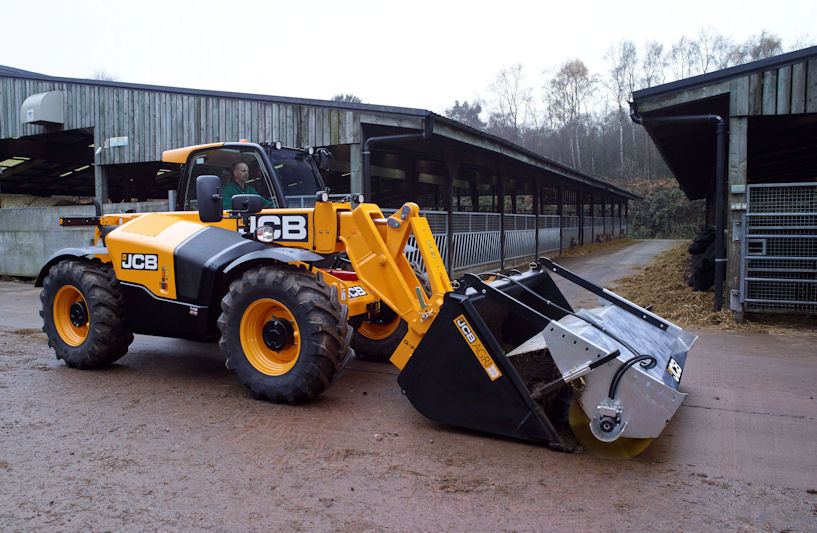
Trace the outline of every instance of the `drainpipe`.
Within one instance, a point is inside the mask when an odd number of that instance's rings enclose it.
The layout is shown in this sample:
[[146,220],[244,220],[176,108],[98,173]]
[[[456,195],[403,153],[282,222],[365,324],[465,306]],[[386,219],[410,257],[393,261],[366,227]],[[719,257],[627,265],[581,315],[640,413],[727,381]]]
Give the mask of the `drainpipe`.
[[424,128],[421,133],[403,134],[378,136],[367,138],[363,145],[362,152],[363,180],[364,186],[370,183],[371,177],[371,146],[378,143],[413,140],[428,140],[433,133],[434,117],[430,112],[424,119]]
[[725,196],[725,170],[727,145],[726,140],[726,122],[721,116],[713,114],[699,115],[642,117],[638,114],[638,107],[636,103],[630,102],[631,111],[630,116],[631,120],[637,124],[642,125],[646,123],[653,124],[700,122],[716,122],[716,170],[715,174],[716,186],[716,201],[715,266],[714,310],[719,312],[722,308],[722,300],[723,282],[725,277],[726,257],[724,234]]

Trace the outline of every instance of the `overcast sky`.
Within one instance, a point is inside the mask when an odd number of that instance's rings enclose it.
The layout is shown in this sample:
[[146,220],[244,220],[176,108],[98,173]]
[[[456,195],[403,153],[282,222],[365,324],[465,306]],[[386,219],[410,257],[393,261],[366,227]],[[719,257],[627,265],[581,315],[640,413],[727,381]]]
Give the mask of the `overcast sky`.
[[426,1],[277,1],[231,0],[184,2],[146,0],[133,2],[87,0],[24,2],[0,0],[4,22],[0,64],[56,76],[88,78],[99,69],[125,82],[324,99],[339,93],[354,93],[368,103],[420,108],[442,112],[455,101],[489,96],[488,87],[502,66],[522,63],[532,85],[541,86],[546,79],[542,72],[575,57],[584,61],[593,72],[602,73],[606,49],[624,38],[635,41],[658,40],[668,47],[683,35],[695,36],[704,27],[741,42],[765,29],[782,38],[787,49],[799,39],[817,37],[817,0],[704,0],[665,3],[659,0],[601,1]]

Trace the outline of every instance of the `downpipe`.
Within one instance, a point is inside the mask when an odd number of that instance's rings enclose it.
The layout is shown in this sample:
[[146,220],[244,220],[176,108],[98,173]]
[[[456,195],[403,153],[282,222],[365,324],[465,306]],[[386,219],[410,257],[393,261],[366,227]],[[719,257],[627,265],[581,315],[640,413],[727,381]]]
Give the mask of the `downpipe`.
[[[367,138],[363,145],[362,154],[363,178],[364,187],[368,185],[371,181],[371,147],[376,144],[388,142],[415,140],[429,140],[433,134],[434,120],[433,114],[429,113],[424,119],[424,128],[422,132],[418,133],[377,136]],[[363,195],[368,199],[368,194]],[[362,191],[365,193],[371,192],[369,191]]]
[[643,117],[639,115],[636,102],[630,102],[630,117],[633,122],[642,126],[646,123],[655,124],[694,122],[714,122],[716,126],[716,164],[715,175],[716,185],[715,189],[716,197],[715,268],[714,311],[721,311],[723,304],[722,300],[723,284],[725,277],[726,255],[724,234],[725,228],[725,171],[727,146],[726,141],[727,133],[726,122],[721,116],[713,114],[676,116]]

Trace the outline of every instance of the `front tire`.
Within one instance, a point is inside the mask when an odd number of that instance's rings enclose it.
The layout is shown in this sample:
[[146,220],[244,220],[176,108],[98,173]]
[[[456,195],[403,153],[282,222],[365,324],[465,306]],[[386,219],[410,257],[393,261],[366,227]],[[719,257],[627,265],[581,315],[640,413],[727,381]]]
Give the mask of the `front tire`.
[[64,360],[67,366],[82,369],[100,368],[111,364],[126,354],[133,339],[133,334],[126,324],[124,306],[115,275],[109,264],[77,260],[65,260],[54,265],[46,276],[40,296],[42,307],[40,314],[44,322],[42,330],[48,336],[48,345],[55,350],[57,358]]
[[349,347],[351,331],[347,323],[347,308],[339,303],[336,289],[328,287],[321,275],[287,265],[275,265],[250,270],[232,284],[221,304],[222,314],[218,321],[221,336],[220,347],[226,355],[228,368],[234,368],[240,381],[249,388],[255,398],[281,403],[286,402],[293,404],[309,400],[327,388],[340,374],[351,353]]

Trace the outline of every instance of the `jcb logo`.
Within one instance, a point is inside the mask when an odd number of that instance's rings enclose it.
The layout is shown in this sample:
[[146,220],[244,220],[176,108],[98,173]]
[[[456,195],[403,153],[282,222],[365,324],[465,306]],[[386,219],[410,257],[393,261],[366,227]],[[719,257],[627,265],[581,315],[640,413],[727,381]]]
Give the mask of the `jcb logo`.
[[681,378],[682,374],[682,368],[677,362],[674,358],[670,357],[667,367],[667,369],[670,374],[677,383],[680,383]]
[[457,326],[460,328],[465,338],[469,343],[473,343],[477,340],[475,335],[471,330],[470,326],[464,318],[458,318],[456,321]]
[[490,379],[494,381],[502,376],[501,372],[489,354],[482,342],[478,339],[464,315],[460,315],[453,320],[459,329],[465,340],[469,343],[469,347]]
[[367,295],[366,291],[360,286],[353,286],[348,288],[349,299],[350,298],[355,298],[365,296]]
[[121,269],[146,270],[151,270],[153,271],[158,270],[158,256],[155,254],[141,254],[123,253],[122,256]]
[[271,214],[269,215],[261,215],[250,217],[250,232],[254,233],[257,228],[264,225],[274,227],[273,240],[278,241],[289,241],[306,242],[308,239],[308,220],[306,214],[289,214],[283,215]]

